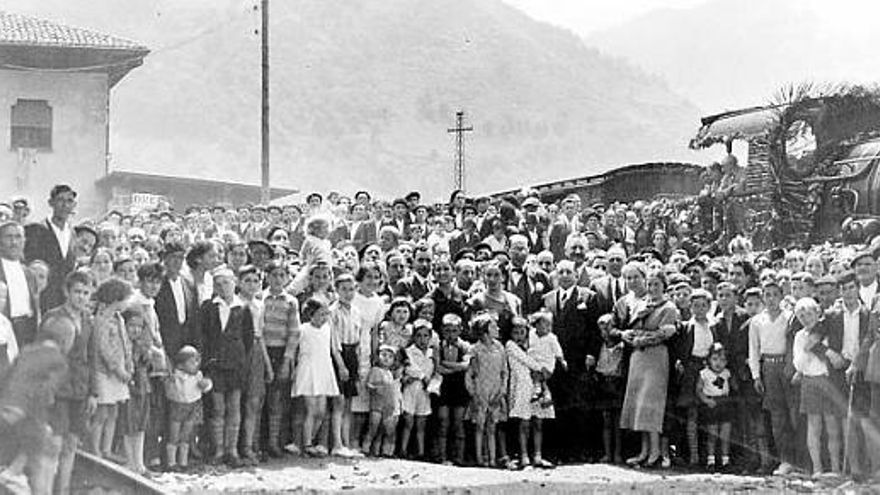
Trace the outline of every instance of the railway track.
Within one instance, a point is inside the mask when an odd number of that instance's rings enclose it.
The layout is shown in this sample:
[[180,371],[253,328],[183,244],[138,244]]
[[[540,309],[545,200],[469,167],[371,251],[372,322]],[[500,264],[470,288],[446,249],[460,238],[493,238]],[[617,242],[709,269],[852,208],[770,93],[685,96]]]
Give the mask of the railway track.
[[72,493],[77,494],[89,495],[114,494],[158,495],[169,493],[167,489],[156,483],[106,460],[102,459],[82,450],[78,451],[72,479]]

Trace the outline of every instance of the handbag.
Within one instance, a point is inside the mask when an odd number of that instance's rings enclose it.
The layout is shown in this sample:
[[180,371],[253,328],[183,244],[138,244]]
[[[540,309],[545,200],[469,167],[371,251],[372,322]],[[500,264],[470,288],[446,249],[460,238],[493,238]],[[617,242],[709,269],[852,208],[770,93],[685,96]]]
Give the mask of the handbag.
[[624,346],[623,341],[614,345],[602,344],[597,362],[596,369],[597,373],[605,376],[618,377],[622,376],[622,366]]

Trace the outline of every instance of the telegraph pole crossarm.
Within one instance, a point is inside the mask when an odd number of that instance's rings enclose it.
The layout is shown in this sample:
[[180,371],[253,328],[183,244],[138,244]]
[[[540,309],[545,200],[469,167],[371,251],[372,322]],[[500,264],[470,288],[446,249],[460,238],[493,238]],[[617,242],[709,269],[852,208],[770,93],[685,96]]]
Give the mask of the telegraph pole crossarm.
[[459,110],[456,114],[456,127],[447,129],[447,133],[456,133],[456,158],[454,166],[454,188],[460,190],[464,190],[465,182],[464,136],[464,133],[474,131],[472,126],[464,127],[464,111]]

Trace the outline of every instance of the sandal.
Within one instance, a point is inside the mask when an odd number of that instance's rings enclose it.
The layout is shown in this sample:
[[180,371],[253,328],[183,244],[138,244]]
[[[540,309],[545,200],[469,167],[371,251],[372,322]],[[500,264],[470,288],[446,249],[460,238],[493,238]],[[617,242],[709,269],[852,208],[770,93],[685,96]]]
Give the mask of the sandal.
[[544,469],[551,469],[556,468],[554,464],[542,458],[535,458],[532,465],[537,468]]

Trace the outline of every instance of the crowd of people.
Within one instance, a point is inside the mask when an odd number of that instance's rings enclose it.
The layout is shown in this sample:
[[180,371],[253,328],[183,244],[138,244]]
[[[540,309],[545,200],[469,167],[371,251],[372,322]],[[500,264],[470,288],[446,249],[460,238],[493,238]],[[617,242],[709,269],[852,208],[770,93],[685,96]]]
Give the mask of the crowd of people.
[[556,463],[601,462],[662,469],[678,466],[701,470],[785,475],[799,469],[817,476],[871,476],[880,469],[880,353],[875,349],[880,301],[876,251],[864,246],[827,245],[757,252],[746,237],[732,235],[724,247],[693,232],[701,212],[660,201],[584,205],[576,194],[548,204],[530,189],[500,198],[472,197],[455,190],[445,205],[425,205],[417,191],[389,202],[369,195],[309,194],[304,205],[189,208],[185,211],[110,212],[96,220],[75,222],[76,191],[59,184],[49,194],[50,217],[31,220],[24,198],[0,210],[0,465],[27,472],[34,492],[69,491],[75,448],[84,448],[142,473],[152,470],[186,471],[204,463],[252,467],[268,458],[381,456],[509,469],[552,468]]

